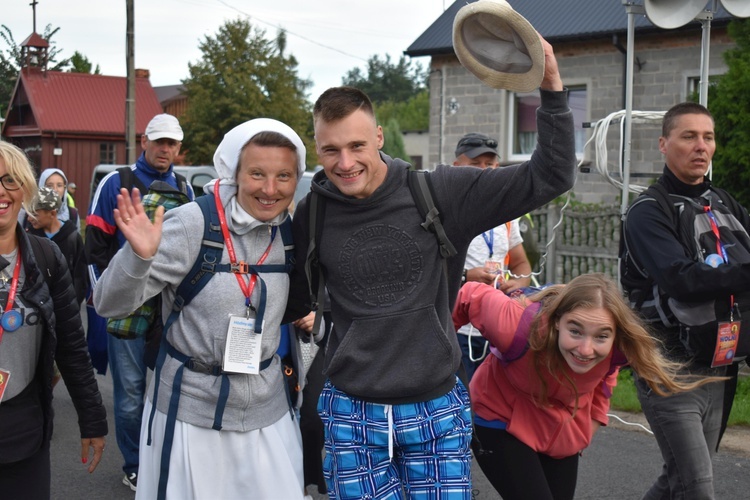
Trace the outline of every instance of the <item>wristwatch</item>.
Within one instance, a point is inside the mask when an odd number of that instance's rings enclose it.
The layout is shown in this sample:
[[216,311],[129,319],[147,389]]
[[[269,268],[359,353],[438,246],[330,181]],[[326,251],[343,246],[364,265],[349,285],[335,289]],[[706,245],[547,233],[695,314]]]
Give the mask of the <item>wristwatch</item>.
[[461,281],[461,285],[465,284],[467,280],[467,271],[465,268],[462,273]]

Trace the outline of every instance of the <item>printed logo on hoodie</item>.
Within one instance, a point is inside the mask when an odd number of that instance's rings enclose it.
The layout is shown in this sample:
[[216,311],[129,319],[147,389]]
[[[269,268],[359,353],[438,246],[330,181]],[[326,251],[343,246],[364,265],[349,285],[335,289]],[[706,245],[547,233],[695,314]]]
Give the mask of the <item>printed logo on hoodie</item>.
[[419,247],[414,239],[402,229],[394,226],[382,224],[373,224],[360,229],[345,241],[338,259],[340,271],[347,289],[364,304],[370,306],[389,307],[400,302],[415,290],[422,277],[423,267],[423,258]]

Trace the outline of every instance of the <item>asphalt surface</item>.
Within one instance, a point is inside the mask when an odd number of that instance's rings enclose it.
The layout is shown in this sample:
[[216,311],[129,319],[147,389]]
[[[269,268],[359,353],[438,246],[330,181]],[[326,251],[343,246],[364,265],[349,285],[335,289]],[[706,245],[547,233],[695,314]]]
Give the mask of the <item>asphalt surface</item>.
[[[56,412],[54,433],[51,450],[52,474],[52,498],[62,500],[86,499],[127,500],[135,496],[122,482],[121,456],[115,442],[112,409],[112,383],[109,375],[97,377],[108,414],[110,429],[104,456],[97,470],[92,474],[86,473],[86,466],[80,463],[80,442],[75,411],[64,384],[60,383],[55,391],[54,407]],[[639,499],[660,472],[661,462],[658,446],[652,436],[641,430],[630,430],[614,424],[599,431],[590,448],[585,451],[580,462],[576,499]],[[750,438],[741,437],[734,450],[722,450],[717,456],[714,464],[716,499],[750,499]],[[500,498],[484,477],[478,467],[474,467],[474,500],[495,500]],[[326,499],[328,496],[313,494],[316,500]]]

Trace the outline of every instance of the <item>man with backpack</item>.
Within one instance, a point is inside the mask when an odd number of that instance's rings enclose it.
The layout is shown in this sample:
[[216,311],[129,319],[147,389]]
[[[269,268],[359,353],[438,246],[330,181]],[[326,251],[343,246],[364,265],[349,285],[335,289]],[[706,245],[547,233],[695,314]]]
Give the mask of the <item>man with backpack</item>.
[[651,327],[653,334],[662,341],[668,359],[684,364],[684,371],[697,377],[728,375],[730,380],[705,385],[692,391],[667,397],[657,396],[636,376],[638,397],[663,455],[664,463],[662,473],[643,498],[650,499],[675,498],[714,498],[712,458],[717,450],[735,392],[738,363],[750,351],[750,302],[750,218],[747,211],[725,191],[712,185],[706,174],[716,147],[713,117],[701,104],[685,102],[674,106],[664,115],[659,146],[666,163],[662,176],[631,204],[623,220],[621,263],[621,282],[631,305]]
[[[110,173],[102,179],[92,200],[87,220],[85,247],[91,281],[93,287],[112,258],[126,240],[115,224],[113,212],[117,205],[117,197],[122,186],[129,190],[136,186],[144,196],[153,183],[158,181],[185,194],[190,201],[194,199],[192,188],[184,179],[173,172],[173,163],[180,150],[183,133],[177,118],[167,113],[154,116],[141,139],[142,154],[134,165]],[[108,358],[112,370],[115,423],[117,442],[124,459],[123,470],[125,474],[122,482],[135,492],[137,484],[139,440],[144,402],[147,369],[144,360],[145,336],[130,338],[126,336],[119,338],[109,334],[107,341]]]
[[[299,204],[294,217],[296,264],[289,316],[301,316],[321,295],[323,279],[331,299],[332,330],[329,336],[324,365],[325,384],[318,406],[325,428],[325,473],[329,494],[336,498],[384,498],[390,495],[439,498],[471,498],[471,421],[467,388],[457,378],[461,355],[451,317],[468,245],[474,237],[547,202],[573,187],[576,161],[573,132],[573,120],[551,46],[543,41],[546,65],[540,92],[542,104],[538,112],[539,144],[530,161],[501,169],[467,169],[440,165],[428,178],[434,203],[425,220],[409,187],[409,164],[379,152],[383,145],[383,130],[377,125],[371,102],[364,93],[351,87],[330,88],[315,103],[313,114],[317,152],[324,170],[313,177],[312,192]],[[431,225],[442,237],[424,230]],[[442,255],[454,253],[456,257],[448,260]]]

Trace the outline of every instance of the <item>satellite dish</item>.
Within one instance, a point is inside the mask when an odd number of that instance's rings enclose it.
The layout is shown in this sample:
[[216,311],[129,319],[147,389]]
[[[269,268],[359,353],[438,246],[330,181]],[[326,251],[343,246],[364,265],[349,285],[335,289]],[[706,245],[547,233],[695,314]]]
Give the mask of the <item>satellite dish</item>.
[[[706,0],[644,0],[644,4],[646,15],[653,24],[661,28],[668,29],[673,29],[684,25],[691,21],[703,10],[707,2]],[[740,3],[746,4],[748,0],[730,0],[730,3],[735,3],[739,6]],[[747,10],[745,5],[737,8]]]
[[747,0],[722,0],[721,3],[726,10],[734,16],[742,18],[750,17],[750,2]]

